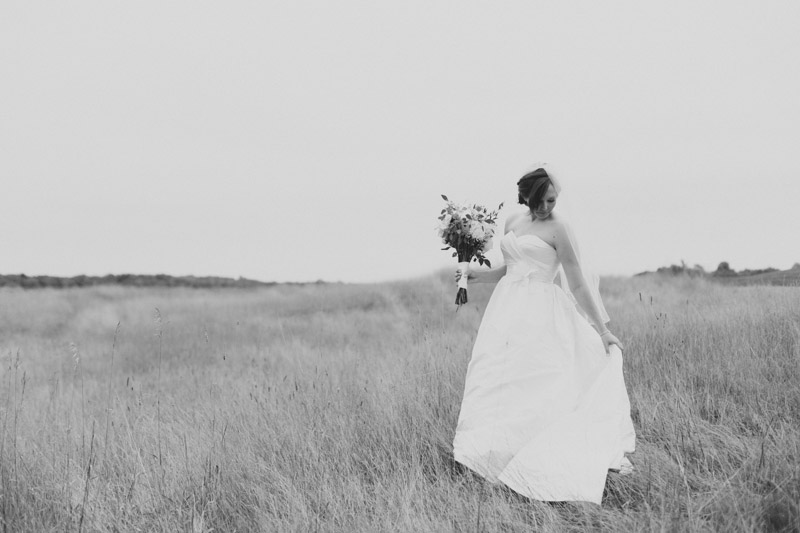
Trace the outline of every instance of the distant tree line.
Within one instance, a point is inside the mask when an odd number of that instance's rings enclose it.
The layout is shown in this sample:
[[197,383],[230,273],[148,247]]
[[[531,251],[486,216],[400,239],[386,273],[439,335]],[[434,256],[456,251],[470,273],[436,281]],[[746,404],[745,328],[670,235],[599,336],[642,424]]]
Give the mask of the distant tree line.
[[[738,272],[730,267],[729,263],[724,261],[720,263],[715,271],[708,272],[699,264],[692,266],[687,265],[683,260],[680,265],[672,265],[658,268],[655,273],[665,275],[686,275],[692,277],[706,277],[706,276],[727,278],[732,277],[741,277],[772,273],[781,272],[778,268],[769,267],[762,269],[745,269]],[[800,263],[795,263],[791,270],[800,272]],[[650,271],[637,274],[638,275],[652,274]]]
[[779,271],[779,269],[770,267],[762,269],[746,269],[738,272],[730,268],[729,263],[724,261],[719,264],[717,268],[711,275],[719,277],[734,276],[745,276],[769,273]]
[[28,289],[41,288],[61,288],[84,287],[103,285],[115,285],[135,287],[178,287],[201,288],[250,288],[274,286],[278,282],[264,282],[240,277],[236,279],[231,278],[210,276],[206,277],[184,276],[172,276],[164,274],[149,275],[129,274],[98,276],[90,276],[82,275],[71,277],[41,276],[28,276],[24,274],[0,275],[0,287],[19,287]]

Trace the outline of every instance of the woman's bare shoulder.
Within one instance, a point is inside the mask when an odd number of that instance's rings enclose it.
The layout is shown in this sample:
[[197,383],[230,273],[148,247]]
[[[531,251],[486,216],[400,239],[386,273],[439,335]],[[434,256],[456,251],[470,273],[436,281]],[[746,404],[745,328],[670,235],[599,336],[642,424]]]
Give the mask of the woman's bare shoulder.
[[570,240],[570,232],[569,224],[566,218],[562,216],[559,216],[554,213],[548,218],[547,224],[548,223],[549,232],[552,236],[554,242],[557,249],[564,246],[564,244]]

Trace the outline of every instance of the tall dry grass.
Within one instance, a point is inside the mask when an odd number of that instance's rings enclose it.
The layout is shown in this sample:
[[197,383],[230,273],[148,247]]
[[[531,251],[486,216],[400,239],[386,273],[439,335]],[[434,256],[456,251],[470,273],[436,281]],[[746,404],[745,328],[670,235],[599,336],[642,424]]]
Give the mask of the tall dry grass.
[[451,444],[470,350],[491,286],[472,286],[469,305],[454,312],[454,290],[449,273],[425,279],[381,285],[332,285],[254,290],[158,290],[113,288],[0,292],[0,346],[4,358],[0,386],[0,519],[5,531],[446,531],[798,531],[800,521],[800,288],[722,287],[698,280],[643,278],[606,280],[605,295],[615,330],[626,344],[625,370],[638,437],[634,476],[609,476],[603,505],[534,503],[471,475],[451,460]]

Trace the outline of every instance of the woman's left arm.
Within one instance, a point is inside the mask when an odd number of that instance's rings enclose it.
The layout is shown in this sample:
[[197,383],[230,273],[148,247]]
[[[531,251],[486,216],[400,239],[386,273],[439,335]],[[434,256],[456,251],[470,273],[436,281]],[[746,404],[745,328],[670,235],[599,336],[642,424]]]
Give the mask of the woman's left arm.
[[558,222],[555,229],[555,245],[557,254],[565,272],[570,289],[581,308],[586,314],[602,339],[607,351],[610,344],[615,344],[622,348],[620,342],[606,327],[583,274],[576,250],[570,237],[569,230],[563,222]]

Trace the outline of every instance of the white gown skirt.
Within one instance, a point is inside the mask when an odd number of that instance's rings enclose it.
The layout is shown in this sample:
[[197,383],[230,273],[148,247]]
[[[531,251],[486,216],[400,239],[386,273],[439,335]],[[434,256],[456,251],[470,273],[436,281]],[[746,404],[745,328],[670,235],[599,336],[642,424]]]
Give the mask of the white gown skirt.
[[545,501],[586,501],[600,503],[609,469],[619,469],[625,453],[634,451],[635,436],[622,369],[622,354],[615,345],[607,355],[599,336],[560,287],[552,283],[505,277],[498,284],[487,306],[476,340],[467,373],[463,398],[454,443],[454,459],[491,481],[503,483],[518,493],[533,499]]

